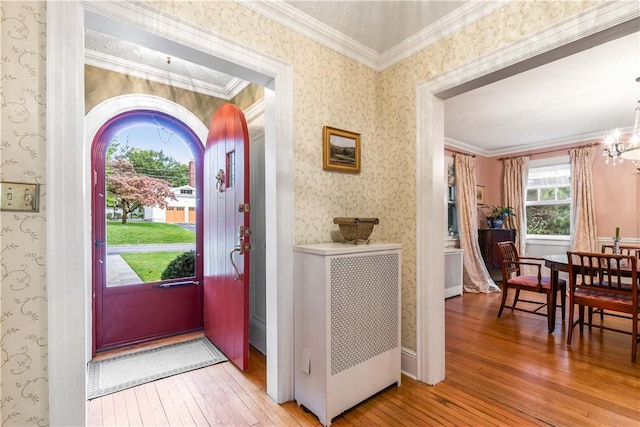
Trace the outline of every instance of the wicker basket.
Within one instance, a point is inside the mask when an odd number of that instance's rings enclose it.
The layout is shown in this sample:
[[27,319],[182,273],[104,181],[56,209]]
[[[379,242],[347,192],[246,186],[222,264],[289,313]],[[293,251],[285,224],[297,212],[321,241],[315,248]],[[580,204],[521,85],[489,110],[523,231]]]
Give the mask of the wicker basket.
[[375,225],[379,223],[379,218],[367,218],[345,217],[337,217],[333,219],[334,224],[338,224],[340,232],[345,241],[355,243],[362,242],[369,243],[369,237],[371,234]]

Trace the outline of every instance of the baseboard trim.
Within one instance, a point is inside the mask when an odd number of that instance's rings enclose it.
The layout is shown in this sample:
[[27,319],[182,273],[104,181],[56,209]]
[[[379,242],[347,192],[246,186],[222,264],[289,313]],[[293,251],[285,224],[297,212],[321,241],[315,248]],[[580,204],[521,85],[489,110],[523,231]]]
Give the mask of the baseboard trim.
[[450,288],[445,288],[445,299],[455,296],[457,296],[462,295],[463,289],[463,285],[458,285],[460,286],[454,286]]
[[409,376],[413,379],[417,379],[417,356],[416,351],[403,347],[401,349],[401,370],[402,374]]

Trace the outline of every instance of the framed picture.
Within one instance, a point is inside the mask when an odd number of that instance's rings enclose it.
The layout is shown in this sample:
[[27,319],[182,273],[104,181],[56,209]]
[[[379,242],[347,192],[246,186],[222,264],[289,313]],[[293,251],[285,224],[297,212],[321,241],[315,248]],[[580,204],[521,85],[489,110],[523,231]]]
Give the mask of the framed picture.
[[480,185],[477,185],[477,204],[484,204],[485,202],[485,187]]
[[325,170],[352,173],[360,173],[361,143],[360,134],[347,131],[327,126],[323,126],[323,169]]

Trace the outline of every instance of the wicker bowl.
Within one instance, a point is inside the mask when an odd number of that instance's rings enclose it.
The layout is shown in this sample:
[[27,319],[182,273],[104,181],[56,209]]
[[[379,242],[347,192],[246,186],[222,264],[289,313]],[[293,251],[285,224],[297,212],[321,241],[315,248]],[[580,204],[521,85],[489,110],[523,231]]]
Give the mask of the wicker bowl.
[[334,224],[338,224],[340,232],[345,241],[355,243],[362,242],[369,243],[369,237],[371,234],[375,225],[379,223],[379,218],[367,218],[345,217],[337,217],[333,219]]

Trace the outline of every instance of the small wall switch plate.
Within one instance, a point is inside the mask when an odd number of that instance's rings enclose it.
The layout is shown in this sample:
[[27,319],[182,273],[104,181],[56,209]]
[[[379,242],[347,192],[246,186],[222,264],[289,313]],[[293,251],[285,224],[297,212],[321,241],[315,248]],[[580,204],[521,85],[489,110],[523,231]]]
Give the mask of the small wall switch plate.
[[39,212],[39,184],[34,184],[10,182],[0,182],[0,210],[5,211],[32,212]]

